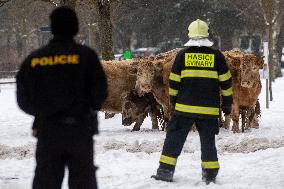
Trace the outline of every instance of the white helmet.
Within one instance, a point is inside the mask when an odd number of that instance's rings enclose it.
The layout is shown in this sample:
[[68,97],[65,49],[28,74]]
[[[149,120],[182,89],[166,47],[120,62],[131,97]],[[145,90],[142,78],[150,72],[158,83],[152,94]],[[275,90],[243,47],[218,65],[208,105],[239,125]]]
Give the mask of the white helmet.
[[188,28],[189,33],[188,34],[189,38],[207,38],[209,36],[208,29],[209,31],[208,25],[207,23],[199,19],[196,20],[191,23],[190,24]]

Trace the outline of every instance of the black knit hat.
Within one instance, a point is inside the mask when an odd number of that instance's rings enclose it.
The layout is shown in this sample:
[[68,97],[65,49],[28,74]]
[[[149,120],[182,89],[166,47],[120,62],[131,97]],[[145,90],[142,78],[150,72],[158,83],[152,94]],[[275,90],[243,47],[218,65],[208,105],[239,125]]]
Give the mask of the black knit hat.
[[70,8],[65,6],[61,6],[53,10],[51,14],[50,15],[51,26],[51,30],[54,36],[55,35],[70,37],[74,37],[78,32],[78,19],[76,14],[74,10]]

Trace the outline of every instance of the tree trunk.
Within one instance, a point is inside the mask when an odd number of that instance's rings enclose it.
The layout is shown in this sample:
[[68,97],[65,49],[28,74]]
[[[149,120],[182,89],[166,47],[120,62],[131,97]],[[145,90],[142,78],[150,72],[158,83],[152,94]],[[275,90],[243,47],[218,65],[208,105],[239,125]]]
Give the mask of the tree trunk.
[[284,46],[284,20],[281,20],[282,23],[281,24],[279,36],[277,42],[277,50],[279,57],[280,60],[281,58],[282,53],[282,49]]
[[108,1],[103,1],[103,2],[99,0],[94,0],[95,6],[99,14],[99,21],[100,39],[102,55],[102,59],[105,60],[110,60],[114,59],[113,46],[112,33],[111,14],[111,3]]
[[75,10],[76,5],[76,1],[78,0],[60,0],[62,1],[62,5],[68,6],[69,7]]
[[[284,14],[280,13],[279,17],[274,24],[274,28],[273,29],[274,33],[272,37],[273,37],[273,45],[274,53],[275,53],[273,58],[274,60],[274,72],[275,70],[274,78],[282,77],[281,67],[281,63],[282,47],[279,48],[278,43],[280,41],[281,41],[281,35],[282,21],[283,23],[282,19]],[[283,45],[283,40],[282,43]]]
[[231,50],[233,48],[232,37],[232,35],[231,37],[228,33],[222,36],[221,37],[221,50],[223,51],[227,50]]

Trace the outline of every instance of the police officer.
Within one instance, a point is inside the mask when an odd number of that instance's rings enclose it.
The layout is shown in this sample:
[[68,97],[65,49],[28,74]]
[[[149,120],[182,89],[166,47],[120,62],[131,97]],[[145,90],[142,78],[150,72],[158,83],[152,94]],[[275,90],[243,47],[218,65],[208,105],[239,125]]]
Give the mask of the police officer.
[[88,47],[77,44],[73,39],[78,31],[78,19],[76,14],[72,9],[63,6],[55,9],[50,16],[51,26],[51,30],[54,37],[47,46],[39,49],[29,55],[22,64],[20,70],[17,75],[17,99],[19,107],[28,114],[35,116],[33,126],[37,131],[36,164],[37,162],[33,184],[33,189],[60,189],[64,175],[65,166],[67,166],[69,171],[69,176],[68,183],[70,189],[93,189],[97,188],[94,162],[93,161],[93,134],[97,134],[97,113],[107,96],[107,88],[106,77],[96,53]]
[[198,19],[190,24],[188,28],[189,32],[189,40],[185,45],[187,47],[180,51],[177,55],[170,74],[169,80],[170,84],[169,93],[171,102],[174,107],[173,115],[169,123],[165,141],[159,163],[160,164],[156,174],[151,177],[155,179],[172,182],[177,159],[181,152],[187,136],[192,127],[195,122],[200,137],[201,147],[201,157],[202,179],[207,184],[215,181],[219,168],[219,164],[217,156],[217,152],[215,142],[215,136],[219,131],[218,121],[220,104],[220,94],[222,98],[222,108],[225,114],[230,114],[232,101],[232,81],[230,72],[226,64],[223,54],[218,50],[211,48],[213,43],[207,39],[209,35],[207,23]]

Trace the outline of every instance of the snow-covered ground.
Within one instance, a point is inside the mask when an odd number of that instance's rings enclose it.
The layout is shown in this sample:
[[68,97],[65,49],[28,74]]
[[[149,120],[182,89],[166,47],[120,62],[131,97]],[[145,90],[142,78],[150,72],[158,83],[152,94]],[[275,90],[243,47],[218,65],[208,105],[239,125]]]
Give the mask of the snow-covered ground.
[[[198,133],[192,131],[188,137],[182,153],[179,158],[173,183],[167,183],[149,178],[157,170],[160,153],[165,136],[165,132],[159,131],[152,131],[150,119],[146,119],[142,127],[142,130],[138,132],[131,132],[131,127],[125,127],[121,125],[121,116],[117,115],[112,119],[105,120],[103,114],[100,114],[100,135],[95,137],[95,160],[99,168],[97,173],[99,188],[104,189],[144,189],[171,188],[183,189],[194,188],[198,189],[207,188],[230,189],[284,189],[284,78],[280,78],[273,83],[274,101],[270,103],[270,109],[265,109],[265,92],[264,87],[260,97],[262,115],[259,129],[253,129],[244,133],[234,134],[230,131],[222,129],[216,140],[221,168],[218,177],[217,184],[211,184],[207,186],[200,182],[201,178],[200,157],[200,146]],[[35,165],[34,152],[36,140],[31,136],[30,131],[31,125],[33,118],[23,113],[16,105],[15,92],[15,84],[9,84],[5,85],[1,85],[0,102],[0,189],[24,189],[31,188],[31,184]],[[66,179],[64,181],[63,188],[67,188]]]

